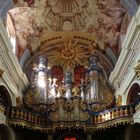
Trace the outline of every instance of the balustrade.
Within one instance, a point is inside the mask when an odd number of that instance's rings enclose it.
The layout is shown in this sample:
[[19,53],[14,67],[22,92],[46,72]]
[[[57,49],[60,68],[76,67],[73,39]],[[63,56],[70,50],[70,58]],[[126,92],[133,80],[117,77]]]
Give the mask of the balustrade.
[[45,124],[45,116],[37,113],[32,112],[19,108],[14,107],[10,108],[7,107],[6,112],[5,114],[7,114],[5,115],[11,119],[16,119],[29,122],[32,123],[43,125]]
[[116,107],[112,109],[108,110],[106,110],[103,112],[99,112],[97,115],[93,116],[93,123],[95,124],[102,123],[108,121],[112,121],[110,120],[116,119],[121,117],[121,118],[133,115],[135,111],[134,107],[132,106],[119,106],[121,107]]
[[[133,106],[122,106],[120,107],[116,107],[112,109],[103,111],[93,116],[93,123],[96,124],[101,123],[115,119],[122,117],[125,117],[130,116],[134,114],[135,110]],[[8,118],[15,119],[26,121],[32,123],[39,124],[43,124],[44,126],[46,122],[44,121],[46,120],[45,116],[37,113],[26,111],[28,110],[21,109],[19,108],[14,107],[10,108],[7,108],[6,111],[6,115],[10,117]]]

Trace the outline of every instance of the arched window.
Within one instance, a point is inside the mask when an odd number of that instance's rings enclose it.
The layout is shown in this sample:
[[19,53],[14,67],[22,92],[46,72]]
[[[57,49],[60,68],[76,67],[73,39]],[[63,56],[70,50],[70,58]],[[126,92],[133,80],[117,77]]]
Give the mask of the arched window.
[[5,105],[6,106],[11,106],[12,104],[9,92],[8,91],[3,85],[0,85],[0,100],[1,104]]
[[140,93],[140,87],[138,83],[134,83],[130,88],[128,93],[127,100],[127,105],[134,103],[138,98],[139,97],[138,93]]

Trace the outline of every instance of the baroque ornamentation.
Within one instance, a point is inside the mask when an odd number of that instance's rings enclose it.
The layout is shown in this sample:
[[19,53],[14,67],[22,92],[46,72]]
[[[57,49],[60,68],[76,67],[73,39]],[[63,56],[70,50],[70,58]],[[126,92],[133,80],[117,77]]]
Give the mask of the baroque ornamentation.
[[[40,40],[45,36],[49,36],[49,34],[55,31],[55,33],[59,31],[72,31],[86,32],[92,35],[97,37],[97,41],[101,48],[107,52],[106,54],[110,56],[113,63],[115,63],[117,58],[119,49],[118,44],[121,33],[121,26],[126,10],[121,7],[120,1],[112,0],[103,0],[105,1],[97,0],[90,0],[92,1],[84,0],[78,0],[80,1],[74,0],[69,1],[63,0],[46,0],[42,1],[36,1],[29,3],[23,2],[24,4],[12,9],[9,11],[10,17],[7,22],[7,26],[9,26],[9,20],[13,21],[14,33],[16,36],[16,41],[18,48],[17,50],[18,58],[21,59],[25,51],[29,52],[30,56],[38,50],[38,46],[40,46]],[[11,35],[13,34],[9,29]],[[26,6],[24,5],[26,3]]]
[[[120,125],[124,125],[133,123],[132,116],[135,111],[133,106],[123,106],[121,107],[116,107],[109,110],[99,112],[94,115],[89,113],[85,114],[87,113],[85,112],[84,116],[81,117],[81,121],[78,121],[78,117],[77,113],[78,112],[74,113],[76,118],[75,121],[57,121],[58,118],[58,120],[63,118],[64,114],[60,114],[59,116],[54,116],[52,115],[56,115],[55,112],[49,116],[48,116],[41,114],[36,113],[38,112],[33,112],[20,108],[13,107],[11,108],[6,107],[7,124],[10,125],[17,127],[17,126],[21,126],[21,127],[30,129],[35,131],[39,131],[47,133],[52,133],[56,131],[54,130],[61,129],[68,129],[66,128],[73,129],[82,129],[86,132],[92,132],[92,133],[101,129],[105,129]],[[45,120],[49,120],[50,119],[45,117],[52,117],[54,118],[50,118],[56,123],[51,123]],[[87,126],[86,122],[87,118],[89,118],[90,116],[91,120],[89,124],[89,121]],[[73,110],[74,112],[78,110]],[[78,99],[79,101],[78,97],[76,100]],[[61,106],[63,104],[62,102]],[[60,113],[62,113],[61,110]]]
[[117,102],[116,101],[117,106],[122,106],[122,95],[118,95]]
[[53,0],[51,1],[47,0],[45,9],[44,9],[45,11],[47,7],[49,9],[45,15],[46,17],[46,21],[49,26],[54,30],[56,31],[61,30],[65,30],[65,26],[67,26],[68,29],[66,30],[78,30],[82,29],[86,26],[86,22],[84,21],[88,21],[90,16],[92,15],[92,13],[89,7],[89,2],[87,0],[83,1],[79,0],[81,1],[71,0],[72,1],[59,0]]
[[64,97],[62,97],[55,99],[57,100],[55,105],[54,106],[55,109],[54,110],[49,116],[50,120],[54,121],[52,122],[71,121],[69,122],[74,121],[84,121],[88,120],[89,116],[89,113],[85,111],[84,112],[84,108],[82,106],[81,98],[78,96],[73,96],[70,101],[66,101],[68,100]]
[[138,63],[136,67],[134,68],[137,78],[140,79],[140,60],[138,60]]
[[16,100],[17,107],[22,107],[23,105],[23,103],[21,97],[17,97]]
[[[51,119],[56,121],[65,120],[74,120],[76,114],[73,114],[77,112],[80,116],[77,116],[78,120],[83,120],[87,114],[88,113],[81,109],[82,104],[85,104],[86,108],[96,112],[106,109],[112,106],[114,102],[114,97],[112,92],[108,86],[104,75],[102,69],[99,64],[98,61],[99,61],[97,56],[96,51],[94,51],[95,46],[91,49],[93,50],[90,49],[89,59],[89,63],[82,79],[80,85],[75,85],[73,79],[73,75],[74,67],[71,67],[71,65],[67,64],[67,69],[64,71],[64,75],[63,80],[60,85],[56,85],[56,83],[57,79],[52,79],[50,74],[51,68],[50,71],[47,67],[46,60],[47,58],[43,56],[43,55],[39,57],[39,59],[38,63],[34,69],[33,67],[34,73],[34,78],[32,82],[32,87],[34,88],[30,88],[24,98],[24,101],[25,105],[33,110],[37,111],[42,112],[48,111],[48,107],[50,109],[50,113]],[[67,50],[67,49],[71,50],[68,45],[68,48],[64,48]],[[66,59],[67,61],[67,57],[66,55]],[[74,112],[72,111],[77,110]],[[58,59],[59,55],[57,58]],[[79,60],[80,62],[80,57]]]
[[64,67],[65,70],[68,65],[69,65],[73,68],[75,68],[77,66],[81,65],[83,66],[87,64],[87,60],[89,56],[90,53],[88,48],[85,47],[87,46],[83,46],[78,43],[78,41],[75,41],[69,38],[68,39],[66,38],[63,42],[59,48],[59,50],[55,49],[47,49],[47,47],[44,53],[46,53],[48,55],[48,59],[51,61],[52,65],[58,65],[62,67]]
[[0,111],[1,113],[5,113],[5,107],[2,105],[0,105]]

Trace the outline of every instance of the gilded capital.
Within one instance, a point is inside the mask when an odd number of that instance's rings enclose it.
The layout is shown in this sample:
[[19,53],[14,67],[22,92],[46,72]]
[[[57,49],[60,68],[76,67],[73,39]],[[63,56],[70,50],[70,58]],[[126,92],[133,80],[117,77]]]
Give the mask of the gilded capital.
[[140,79],[140,60],[138,60],[138,63],[134,68],[137,78]]

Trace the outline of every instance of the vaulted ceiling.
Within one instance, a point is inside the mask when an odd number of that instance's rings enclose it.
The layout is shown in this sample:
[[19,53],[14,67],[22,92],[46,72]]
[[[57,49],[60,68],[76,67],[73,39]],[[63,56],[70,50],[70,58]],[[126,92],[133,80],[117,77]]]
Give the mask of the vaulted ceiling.
[[56,65],[65,68],[67,64],[71,64],[74,68],[78,66],[87,66],[89,56],[93,50],[97,53],[99,60],[100,65],[102,66],[108,76],[113,69],[118,58],[121,47],[121,38],[124,34],[127,28],[128,20],[127,13],[120,3],[120,0],[27,0],[25,1],[17,1],[13,9],[9,10],[6,23],[10,38],[15,39],[16,53],[19,61],[25,72],[29,73],[33,65],[36,61],[38,57],[42,53],[46,55],[51,65]]

